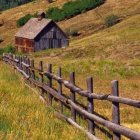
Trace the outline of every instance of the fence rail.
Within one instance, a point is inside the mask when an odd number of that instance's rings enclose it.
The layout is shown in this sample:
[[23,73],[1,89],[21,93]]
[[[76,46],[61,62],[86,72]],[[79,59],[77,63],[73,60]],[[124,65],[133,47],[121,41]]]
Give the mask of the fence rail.
[[[41,60],[39,63],[39,68],[35,68],[34,64],[34,60],[30,60],[30,59],[24,56],[15,56],[11,54],[3,54],[3,61],[4,61],[12,66],[16,69],[21,73],[22,73],[27,80],[41,89],[41,95],[44,99],[44,94],[48,94],[48,97],[50,105],[52,105],[53,98],[58,99],[56,100],[60,102],[60,105],[59,116],[63,117],[63,118],[76,127],[80,129],[86,133],[90,139],[100,139],[96,137],[95,136],[95,128],[96,124],[102,125],[104,127],[110,130],[113,134],[113,140],[120,140],[122,135],[128,138],[135,140],[140,140],[140,133],[128,128],[121,125],[120,124],[120,109],[119,105],[120,103],[135,107],[139,109],[140,107],[140,101],[122,97],[119,97],[119,86],[118,81],[114,80],[113,82],[112,80],[112,91],[111,95],[109,94],[98,94],[94,93],[93,88],[93,78],[91,77],[87,78],[87,90],[84,90],[76,85],[75,84],[75,74],[74,72],[70,73],[70,81],[68,81],[62,78],[61,68],[58,69],[58,74],[56,75],[52,73],[52,65],[48,63],[47,71],[44,71],[43,63]],[[105,100],[111,102],[112,102],[112,121],[107,120],[94,112],[94,100]],[[76,118],[77,118],[77,114],[78,114],[82,115],[86,122],[86,118],[87,120],[88,126],[88,130],[83,129],[80,125],[78,125]],[[77,103],[76,98],[76,94],[78,94],[87,100],[87,106],[85,107],[84,105]],[[64,116],[63,108],[64,106],[69,107],[71,114],[71,118]],[[64,95],[63,92],[62,86],[66,87],[69,91],[70,92],[70,96],[69,97]],[[58,84],[58,89],[54,88],[51,81],[55,80]],[[44,80],[44,77],[47,77],[47,84]],[[37,73],[39,75],[39,79],[35,77]]]

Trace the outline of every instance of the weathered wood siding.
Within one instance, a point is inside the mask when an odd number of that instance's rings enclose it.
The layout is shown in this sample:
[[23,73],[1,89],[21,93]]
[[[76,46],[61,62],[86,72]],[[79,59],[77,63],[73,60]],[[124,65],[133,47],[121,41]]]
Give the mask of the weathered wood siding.
[[25,38],[15,37],[15,45],[17,46],[17,50],[21,52],[30,52],[34,51],[34,42],[35,41],[31,40]]
[[58,48],[65,47],[69,45],[69,41],[68,39],[58,26],[54,23],[52,23],[48,26],[42,31],[41,32],[35,39],[35,51],[48,49],[53,48]]

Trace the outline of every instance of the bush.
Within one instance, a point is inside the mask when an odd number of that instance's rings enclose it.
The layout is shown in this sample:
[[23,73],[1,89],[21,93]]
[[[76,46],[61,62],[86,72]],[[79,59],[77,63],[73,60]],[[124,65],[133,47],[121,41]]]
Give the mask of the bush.
[[66,2],[60,10],[58,7],[49,8],[46,12],[47,19],[48,18],[50,18],[54,20],[55,21],[59,21],[70,18],[86,11],[94,8],[104,3],[105,0],[76,0],[74,1]]
[[33,16],[34,15],[28,14],[24,16],[17,20],[17,27],[20,27],[26,24]]
[[24,25],[33,17],[37,17],[38,13],[37,11],[36,14],[35,12],[32,16],[32,14],[28,14],[24,16],[17,20],[17,27],[20,27]]
[[[56,7],[52,7],[54,8],[49,8],[47,12],[46,11],[46,16],[52,19],[55,21],[59,21],[64,18],[64,14],[61,9],[60,9]],[[52,17],[53,18],[51,18],[51,17]]]
[[4,52],[9,53],[15,53],[16,52],[16,48],[10,44],[10,45],[7,46],[4,50]]
[[106,16],[105,23],[107,27],[109,27],[114,25],[119,22],[119,17],[115,15],[111,15],[107,17]]
[[0,48],[0,55],[2,55],[4,53],[15,53],[16,52],[16,48],[10,44],[9,46],[8,44],[8,46],[4,48]]

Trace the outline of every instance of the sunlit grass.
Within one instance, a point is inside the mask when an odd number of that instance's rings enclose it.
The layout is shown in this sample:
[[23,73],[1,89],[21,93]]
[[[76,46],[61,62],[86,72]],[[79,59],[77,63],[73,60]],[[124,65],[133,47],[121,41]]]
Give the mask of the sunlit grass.
[[18,74],[12,69],[8,66],[0,62],[0,69],[1,67],[0,76],[0,139],[32,139],[34,140],[39,139],[56,140],[61,139],[61,140],[65,139],[70,140],[86,140],[86,136],[78,130],[74,128],[65,122],[62,121],[55,116],[53,109],[43,104],[39,99],[37,94],[36,94],[31,90],[27,87],[25,85],[24,81],[19,74]]
[[[88,57],[86,56],[82,58],[75,58],[73,57],[77,54],[75,52],[67,57],[63,56],[63,52],[64,51],[60,52],[56,50],[49,50],[48,53],[55,55],[53,56],[49,55],[45,56],[45,52],[41,51],[43,52],[36,53],[30,56],[35,59],[35,64],[37,68],[40,60],[44,62],[44,68],[46,71],[47,67],[47,63],[51,63],[53,67],[53,73],[57,74],[58,67],[61,66],[62,70],[62,77],[67,80],[69,80],[70,79],[69,74],[70,76],[70,72],[75,71],[76,75],[76,84],[82,88],[85,89],[87,88],[86,82],[86,78],[90,76],[94,77],[94,92],[97,93],[102,93],[111,94],[111,81],[117,79],[115,80],[119,80],[119,84],[120,96],[128,98],[140,100],[139,91],[140,93],[140,79],[139,81],[140,75],[140,70],[139,63],[140,63],[139,59],[133,59],[125,61],[125,60],[121,61],[112,59],[108,59],[98,60],[93,57]],[[139,118],[140,110],[126,105],[122,105],[120,106],[121,116],[121,124],[137,131],[140,131],[140,122]],[[94,100],[95,106],[95,111],[99,114],[110,120],[112,120],[112,108],[111,102]],[[76,100],[78,101],[86,106],[87,104],[87,99],[82,97],[79,97],[76,93]],[[99,131],[97,131],[97,135],[100,136],[105,139],[106,137]],[[80,121],[80,124],[86,128],[87,124],[84,124],[83,121]],[[63,90],[67,95],[71,92],[65,89]]]

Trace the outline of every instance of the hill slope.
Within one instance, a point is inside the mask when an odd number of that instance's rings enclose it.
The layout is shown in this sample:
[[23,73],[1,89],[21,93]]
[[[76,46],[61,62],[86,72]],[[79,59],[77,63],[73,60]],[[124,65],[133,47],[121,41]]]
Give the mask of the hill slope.
[[[120,17],[125,18],[128,16],[132,16],[136,14],[140,13],[139,8],[140,10],[140,4],[139,0],[128,1],[126,0],[117,0],[106,0],[105,4],[104,4],[93,10],[91,10],[82,14],[72,18],[68,20],[63,21],[58,23],[63,30],[69,29],[69,28],[78,30],[81,34],[79,38],[90,35],[104,28],[104,21],[105,17],[113,13],[114,14],[119,16]],[[60,6],[65,2],[69,0],[56,0],[58,1],[51,3],[53,4],[48,4],[43,0],[37,0],[36,2],[32,2],[28,4],[8,10],[0,14],[0,22],[3,18],[5,23],[4,26],[0,27],[0,35],[4,40],[5,41],[0,44],[0,47],[4,47],[8,44],[10,43],[14,43],[14,35],[17,31],[18,29],[16,26],[16,20],[17,20],[24,15],[30,13],[32,14],[40,10],[45,10],[49,7],[56,6]]]
[[[76,82],[80,87],[85,87],[85,83],[83,79],[90,75],[94,77],[94,91],[97,93],[110,93],[110,81],[116,79],[120,80],[120,95],[122,96],[140,100],[140,95],[139,97],[140,89],[140,26],[140,0],[127,1],[129,0],[106,0],[105,4],[95,9],[82,14],[67,20],[58,23],[61,27],[61,28],[65,30],[69,28],[75,29],[79,31],[81,35],[75,38],[71,38],[69,47],[64,49],[58,49],[48,50],[30,54],[30,57],[34,58],[37,66],[38,66],[38,61],[43,61],[46,63],[53,63],[53,70],[55,73],[59,65],[61,66],[63,71],[63,76],[69,79],[69,73],[75,70],[76,74]],[[5,22],[4,26],[0,27],[0,36],[4,37],[5,41],[0,44],[0,47],[6,47],[4,46],[10,43],[13,43],[14,37],[13,35],[17,32],[16,24],[16,20],[25,14],[29,13],[33,13],[39,10],[44,10],[50,6],[58,5],[60,6],[67,0],[58,0],[50,5],[46,5],[43,0],[39,0],[35,3],[32,3],[3,12],[0,16],[1,19],[5,18]],[[126,106],[121,106],[121,123],[135,130],[140,131],[139,116],[140,115],[139,110],[130,108]],[[107,29],[104,25],[104,20],[109,14],[114,14],[124,19],[119,23]],[[110,107],[107,103],[105,107],[101,102],[95,102],[95,111],[111,119]]]
[[[53,109],[49,107],[46,108],[44,104],[41,102],[36,93],[29,89],[25,86],[24,81],[19,74],[15,73],[12,69],[9,71],[10,67],[0,62],[1,71],[0,72],[0,139],[40,139],[59,140],[57,139],[66,140],[64,139],[71,140],[86,140],[86,136],[68,124],[58,119],[57,118],[54,114]],[[20,86],[17,86],[18,83],[20,83]]]
[[27,3],[33,1],[31,0],[17,0],[19,1],[12,0],[8,1],[4,0],[0,0],[0,11],[6,10],[20,5]]

